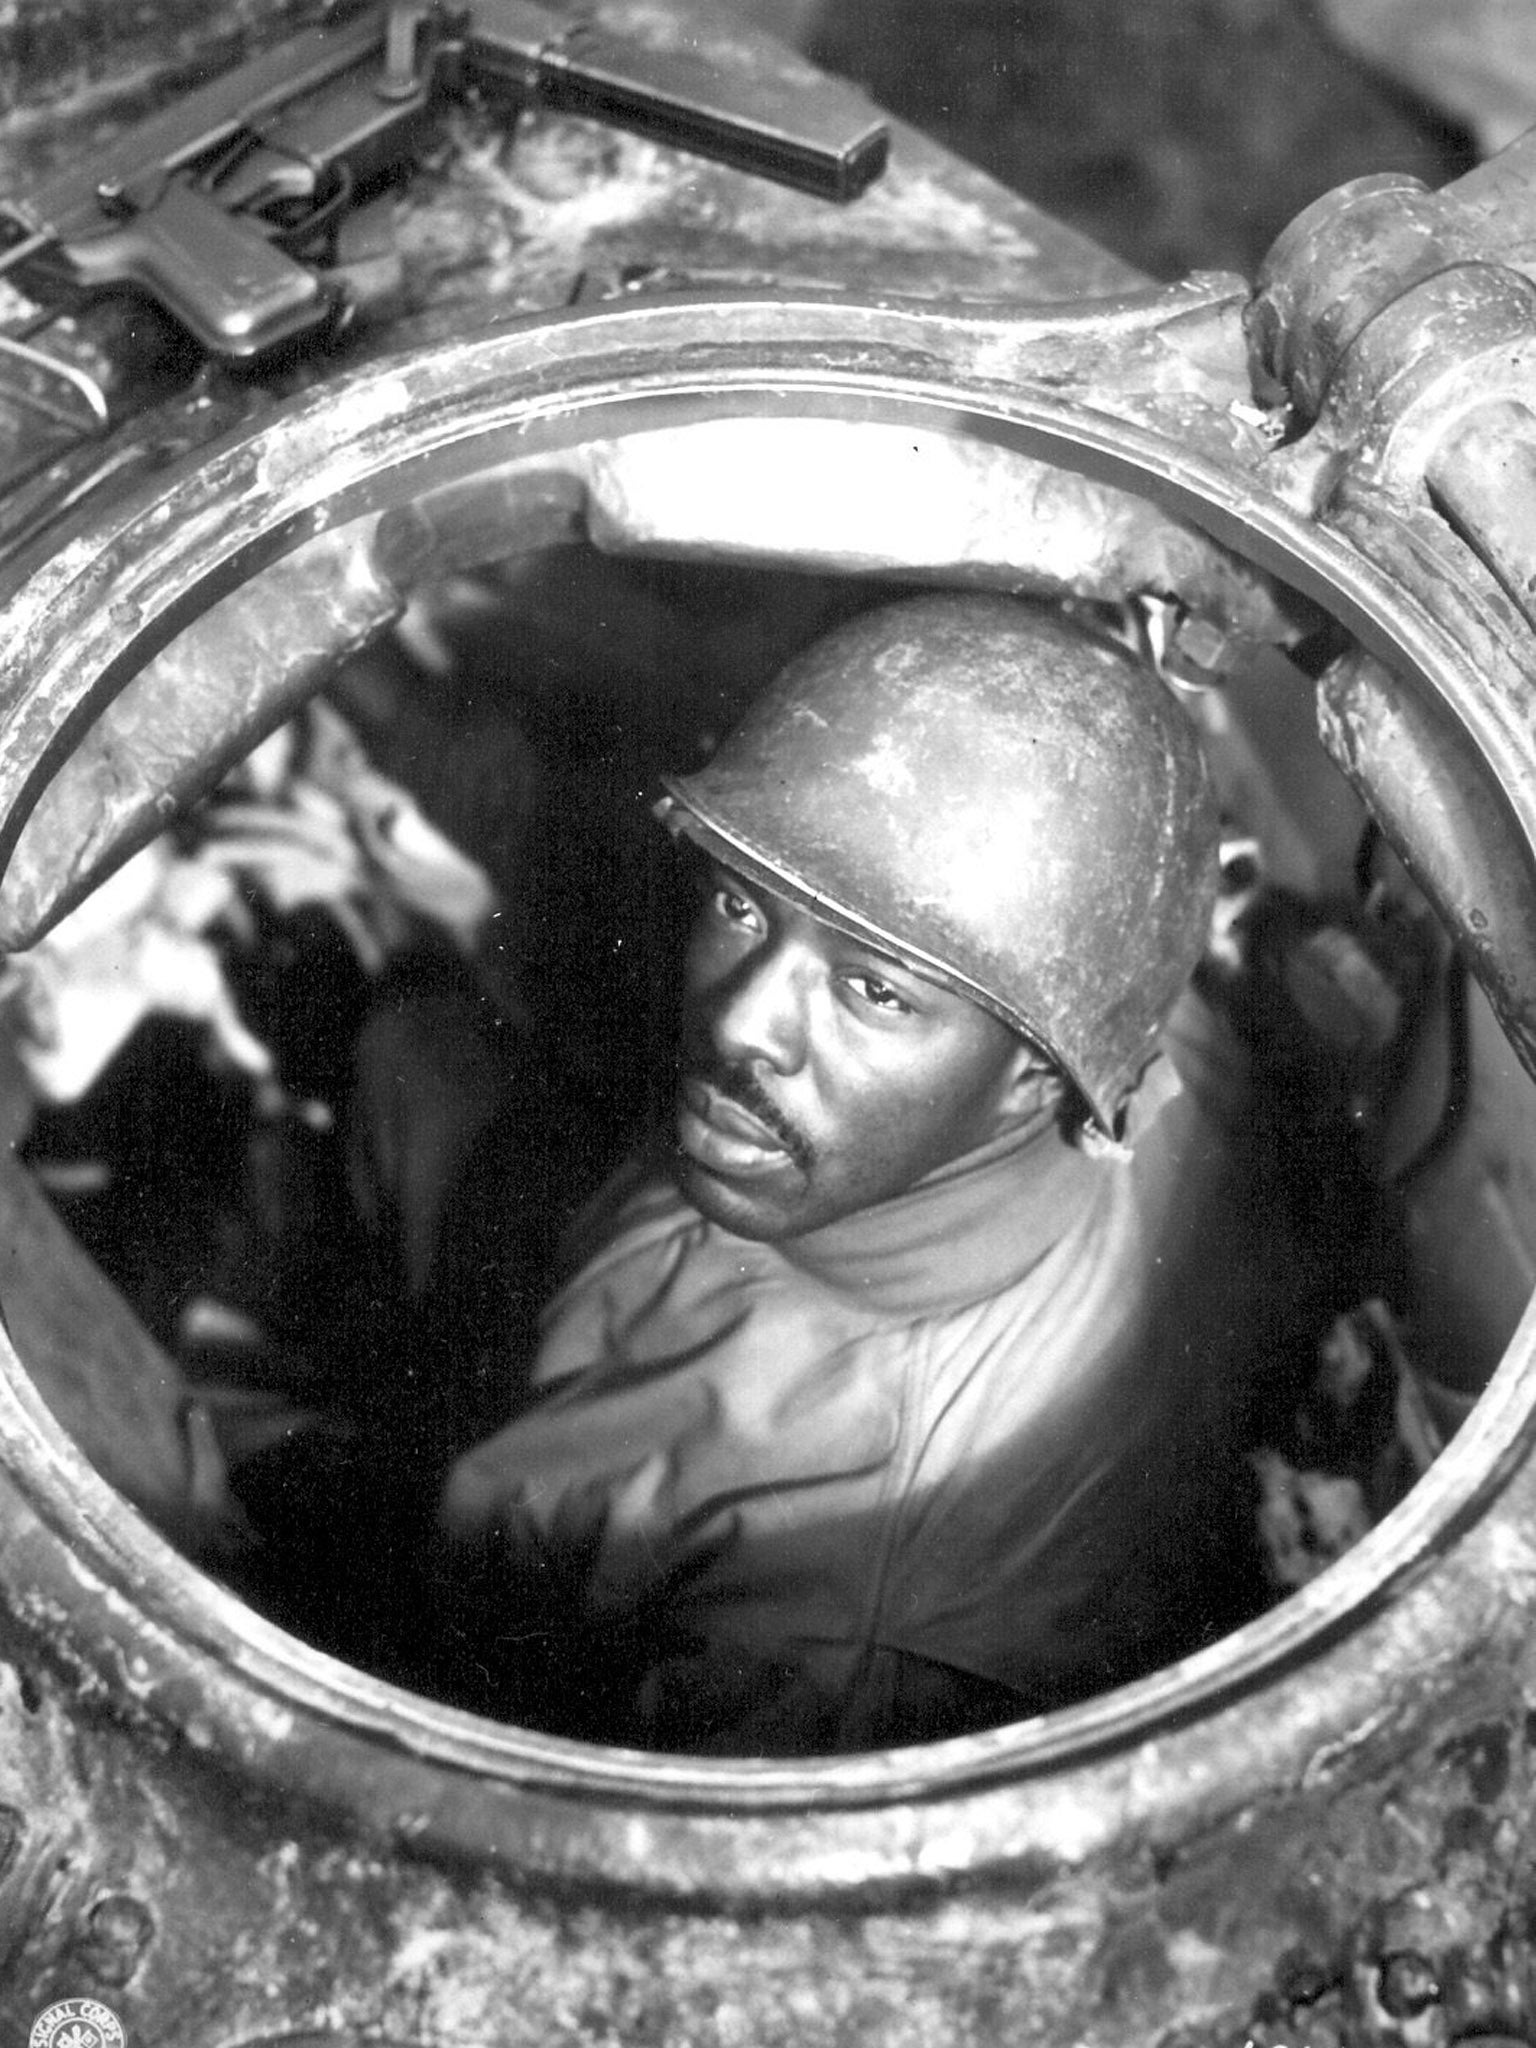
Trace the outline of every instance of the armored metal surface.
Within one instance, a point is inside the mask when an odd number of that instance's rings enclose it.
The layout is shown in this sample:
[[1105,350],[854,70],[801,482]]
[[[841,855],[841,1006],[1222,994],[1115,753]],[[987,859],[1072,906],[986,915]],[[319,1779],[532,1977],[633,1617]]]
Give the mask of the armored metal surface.
[[[230,2041],[298,2027],[445,2042],[604,2037],[646,2027],[708,2038],[924,2038],[1222,2042],[1261,2013],[1332,2001],[1358,2041],[1398,2039],[1373,2002],[1379,1972],[1410,1952],[1463,1987],[1520,1952],[1525,1837],[1527,1376],[1520,1339],[1472,1423],[1405,1505],[1326,1581],[1189,1665],[1060,1717],[941,1747],[826,1765],[707,1765],[586,1750],[474,1722],[371,1683],[261,1626],[123,1514],[15,1378],[6,1396],[15,1660],[37,1709],[16,1708],[23,1777],[11,1802],[50,1868],[63,1853],[36,1791],[79,1735],[91,1762],[49,1806],[95,1847],[90,1895],[138,1900],[146,1935],[115,1996],[149,2033],[195,2040],[178,1987],[207,1983],[203,1954],[221,1951],[220,1990],[202,1993]],[[381,365],[306,400],[116,508],[34,570],[6,608],[7,657],[28,681],[0,747],[6,801],[20,796],[84,702],[113,688],[204,594],[326,528],[396,562],[419,505],[510,453],[557,468],[563,450],[724,415],[880,416],[994,441],[1149,487],[1210,528],[1244,531],[1270,565],[1338,602],[1422,697],[1489,754],[1501,743],[1487,688],[1522,689],[1518,641],[1487,627],[1488,662],[1325,526],[1258,490],[1259,466],[1211,460],[1118,413],[1028,374],[1074,341],[1074,317],[1021,319],[1007,334],[904,308],[775,300],[738,303],[727,339],[711,305],[638,305],[539,325]],[[66,1994],[81,1972],[76,1913],[31,1909],[19,2003]],[[1531,875],[1536,781],[1507,753],[1496,827]],[[217,1897],[161,1851],[183,1824],[231,1892]],[[1499,932],[1513,1021],[1530,1015],[1518,932]],[[1455,627],[1481,595],[1458,581]],[[1186,318],[1184,293],[1156,310]]]
[[[1307,1590],[1187,1663],[1060,1715],[935,1747],[821,1763],[698,1762],[586,1748],[484,1723],[377,1683],[263,1624],[158,1538],[87,1465],[8,1350],[0,1354],[0,2024],[20,2037],[49,2001],[89,1995],[114,2006],[133,2042],[208,2047],[508,2048],[522,2042],[1069,2043],[1091,2048],[1276,2048],[1300,2040],[1398,2048],[1536,2037],[1531,1755],[1536,1718],[1535,1324],[1528,1313],[1472,1418],[1399,1509]],[[708,436],[733,423],[936,437],[990,483],[994,460],[1069,479],[1099,513],[1139,504],[1152,545],[1084,553],[1106,593],[1178,595],[1215,631],[1283,641],[1291,628],[1265,577],[1339,619],[1355,643],[1322,689],[1330,742],[1473,960],[1526,1066],[1536,1064],[1536,749],[1530,633],[1496,540],[1453,531],[1424,484],[1424,465],[1468,404],[1518,399],[1520,275],[1478,289],[1473,326],[1434,288],[1415,358],[1385,313],[1320,329],[1268,367],[1306,363],[1293,415],[1250,388],[1240,326],[1249,292],[1231,279],[1061,311],[834,293],[621,302],[372,359],[59,519],[0,591],[0,799],[11,844],[91,719],[219,599],[232,650],[256,647],[265,578],[300,575],[307,549],[340,546],[382,615],[421,578],[504,551],[517,518],[665,537],[667,514],[624,461],[652,433],[721,500],[752,500],[748,471],[721,481]],[[1057,570],[1030,521],[1020,521],[1013,582],[1041,588]],[[302,661],[356,640],[355,611],[318,615]],[[251,665],[256,695],[292,688],[278,651]],[[14,928],[50,914],[47,859]],[[737,536],[769,559],[784,540],[746,520]],[[483,296],[443,281],[449,325]],[[158,770],[183,789],[207,742]],[[1293,278],[1285,321],[1313,320]],[[470,236],[505,230],[507,216],[481,212]]]
[[[415,181],[369,208],[371,244],[392,280],[371,317],[355,324],[338,350],[314,353],[257,380],[205,374],[182,396],[195,365],[155,308],[109,299],[38,342],[100,383],[114,428],[102,439],[78,416],[58,419],[15,396],[30,380],[12,363],[0,385],[0,552],[46,546],[60,518],[96,493],[113,494],[183,450],[212,441],[277,392],[298,389],[381,347],[454,336],[490,320],[648,288],[781,286],[894,289],[936,299],[1053,301],[1118,292],[1138,282],[1129,268],[908,130],[898,130],[888,174],[850,208],[819,205],[750,176],[586,121],[531,113],[513,125],[464,116],[450,125],[450,143]],[[90,10],[90,37],[67,32],[79,13],[41,4],[22,10],[10,30],[29,99],[0,123],[0,182],[21,185],[118,133],[132,120],[294,26],[293,8],[251,7],[197,28],[185,9],[156,9],[148,40],[113,10]],[[59,780],[37,832],[19,851],[8,882],[24,912],[9,927],[12,941],[35,905],[66,906],[60,879],[93,880],[86,848],[110,840],[122,850],[159,827],[155,804],[169,777],[184,799],[209,782],[217,756],[251,743],[283,715],[293,693],[279,687],[257,702],[237,684],[233,702],[221,661],[187,643],[167,653],[183,717],[151,738],[152,777],[132,772],[147,735],[128,705],[89,739],[78,771]],[[728,77],[767,74],[786,90],[819,75],[801,60],[722,11],[628,5],[598,11],[612,30],[711,59]],[[364,594],[339,587],[328,597],[312,584],[306,602],[364,617]],[[231,661],[250,670],[238,632],[230,632]],[[379,595],[372,623],[381,624],[391,600]],[[295,649],[296,688],[306,687]]]

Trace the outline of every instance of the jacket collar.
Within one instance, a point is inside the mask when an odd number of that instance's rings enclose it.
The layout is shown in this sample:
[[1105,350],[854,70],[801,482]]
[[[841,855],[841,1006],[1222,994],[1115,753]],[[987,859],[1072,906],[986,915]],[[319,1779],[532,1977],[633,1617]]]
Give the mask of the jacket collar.
[[1055,1114],[1050,1112],[944,1166],[902,1194],[776,1247],[786,1262],[880,1315],[915,1317],[948,1312],[977,1303],[1021,1281],[1107,1191],[1114,1164],[1090,1157],[1062,1135]]

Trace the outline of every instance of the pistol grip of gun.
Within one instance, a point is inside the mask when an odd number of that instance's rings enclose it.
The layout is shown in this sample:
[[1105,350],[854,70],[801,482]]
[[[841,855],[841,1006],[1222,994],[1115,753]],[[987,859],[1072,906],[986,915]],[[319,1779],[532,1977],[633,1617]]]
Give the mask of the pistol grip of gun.
[[223,358],[252,358],[327,321],[335,308],[316,276],[268,241],[258,228],[230,214],[183,179],[172,177],[151,205],[104,234],[70,240],[67,252],[72,271],[82,285],[93,290],[127,283],[141,288],[184,324],[206,350]]

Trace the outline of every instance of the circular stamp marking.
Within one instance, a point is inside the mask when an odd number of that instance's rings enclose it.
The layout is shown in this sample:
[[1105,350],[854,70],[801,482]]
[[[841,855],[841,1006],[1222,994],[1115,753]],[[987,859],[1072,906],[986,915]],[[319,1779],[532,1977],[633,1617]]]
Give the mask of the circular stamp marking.
[[70,1998],[54,2003],[37,2015],[28,2038],[28,2048],[125,2048],[125,2036],[121,2023],[112,2009],[95,2000]]

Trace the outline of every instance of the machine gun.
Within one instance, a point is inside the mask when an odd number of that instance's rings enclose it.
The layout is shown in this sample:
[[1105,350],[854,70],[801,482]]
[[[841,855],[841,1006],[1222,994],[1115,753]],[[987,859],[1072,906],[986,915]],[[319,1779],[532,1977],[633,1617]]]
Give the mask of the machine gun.
[[11,233],[0,262],[44,306],[69,305],[111,288],[135,287],[175,317],[211,356],[245,363],[338,326],[355,307],[354,286],[334,260],[334,230],[347,208],[412,164],[445,105],[470,99],[514,111],[527,105],[584,115],[837,202],[855,198],[882,172],[889,130],[854,89],[827,79],[789,88],[768,78],[734,79],[692,53],[657,50],[601,31],[526,0],[476,0],[462,9],[394,0],[351,21],[318,27],[202,87],[80,164],[63,168],[20,196],[0,200],[0,226]]

